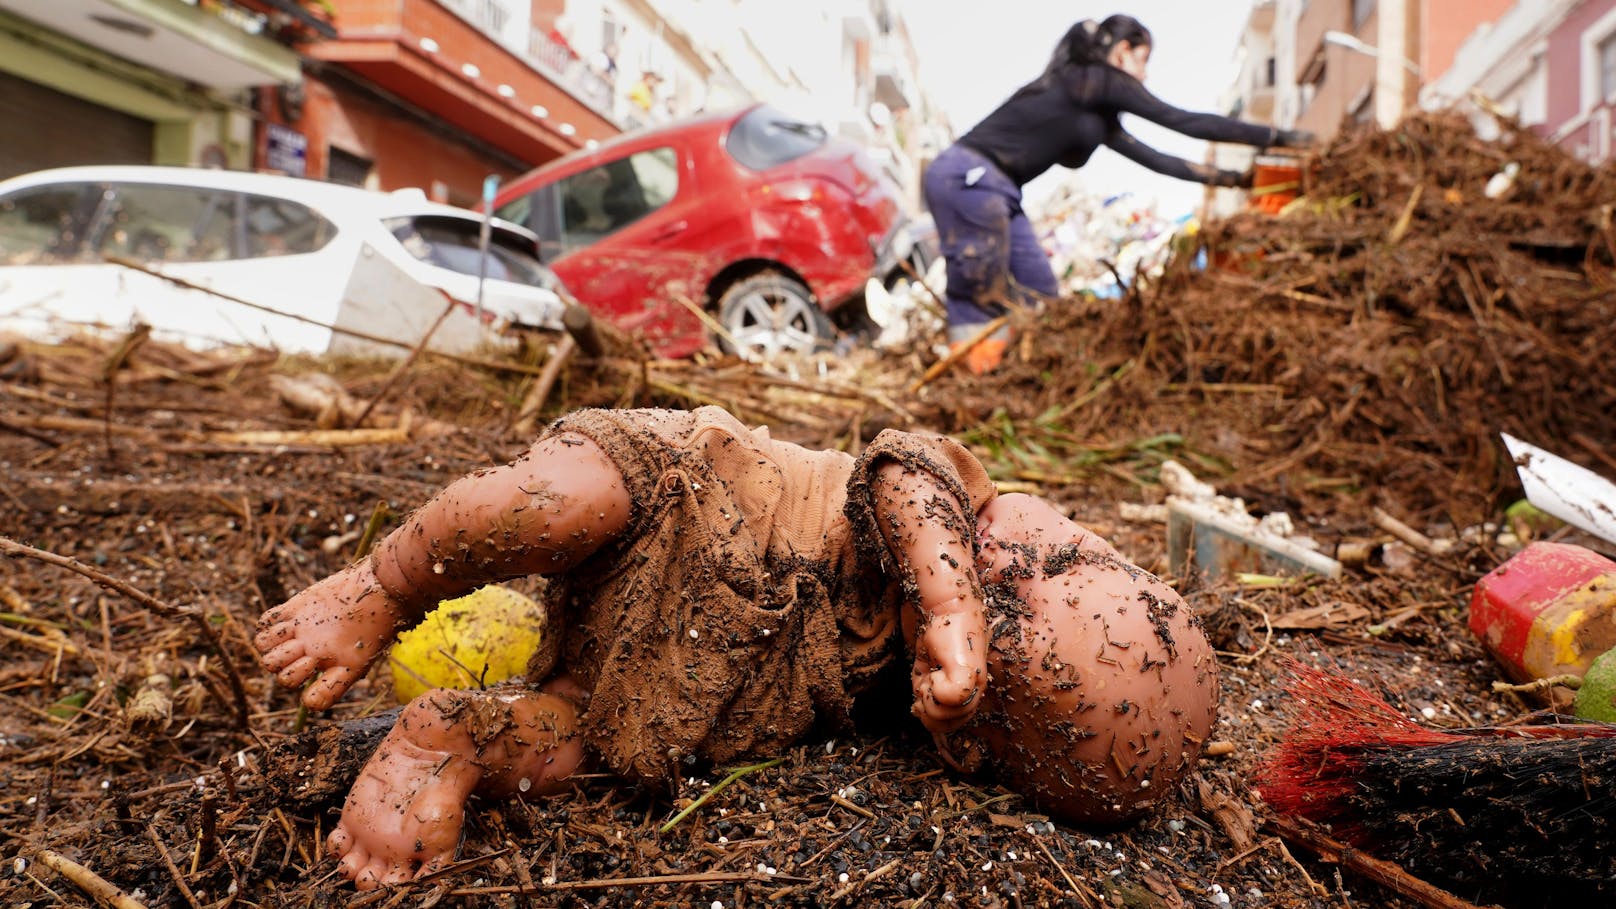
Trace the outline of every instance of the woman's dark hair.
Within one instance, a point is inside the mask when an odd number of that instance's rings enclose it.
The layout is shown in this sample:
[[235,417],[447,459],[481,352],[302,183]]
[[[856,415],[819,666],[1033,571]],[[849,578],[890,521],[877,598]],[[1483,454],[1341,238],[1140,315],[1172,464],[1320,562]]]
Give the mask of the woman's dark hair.
[[1150,31],[1135,18],[1122,14],[1114,14],[1102,20],[1087,19],[1074,24],[1060,40],[1044,73],[1037,79],[1024,86],[1015,93],[1015,97],[1037,92],[1056,84],[1062,70],[1076,66],[1109,65],[1108,56],[1117,44],[1125,42],[1135,46],[1154,44]]
[[1100,22],[1092,19],[1082,21],[1072,26],[1061,40],[1054,53],[1051,63],[1052,68],[1062,64],[1084,65],[1104,63],[1116,44],[1126,42],[1132,45],[1153,45],[1152,36],[1148,29],[1133,17],[1116,13]]

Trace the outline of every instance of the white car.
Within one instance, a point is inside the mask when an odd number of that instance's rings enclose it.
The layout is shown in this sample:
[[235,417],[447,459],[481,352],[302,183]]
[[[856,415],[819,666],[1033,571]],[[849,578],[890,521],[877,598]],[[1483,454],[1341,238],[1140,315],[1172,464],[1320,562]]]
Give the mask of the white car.
[[[160,336],[198,347],[245,343],[292,352],[372,351],[402,353],[436,323],[453,301],[453,309],[431,336],[434,350],[463,351],[509,338],[515,329],[561,330],[564,307],[555,277],[539,260],[535,236],[519,226],[492,218],[486,257],[479,242],[484,219],[478,212],[429,202],[418,189],[385,193],[297,178],[218,170],[149,166],[93,166],[43,170],[0,182],[0,330],[50,339],[84,326],[122,330],[142,321]],[[380,346],[365,336],[398,342]]]

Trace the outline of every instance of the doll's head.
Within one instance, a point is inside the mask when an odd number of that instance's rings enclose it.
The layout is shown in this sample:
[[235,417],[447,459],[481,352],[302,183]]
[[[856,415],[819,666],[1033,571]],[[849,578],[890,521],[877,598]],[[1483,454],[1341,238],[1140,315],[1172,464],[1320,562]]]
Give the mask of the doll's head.
[[1000,778],[1044,809],[1068,819],[1093,824],[1121,823],[1147,810],[1159,797],[1170,792],[1195,763],[1214,722],[1219,691],[1215,654],[1190,609],[1170,586],[1121,558],[1115,549],[1038,498],[1006,495],[989,504],[978,516],[980,551],[978,569],[990,602],[990,686],[973,723],[941,741],[946,753],[990,756]]

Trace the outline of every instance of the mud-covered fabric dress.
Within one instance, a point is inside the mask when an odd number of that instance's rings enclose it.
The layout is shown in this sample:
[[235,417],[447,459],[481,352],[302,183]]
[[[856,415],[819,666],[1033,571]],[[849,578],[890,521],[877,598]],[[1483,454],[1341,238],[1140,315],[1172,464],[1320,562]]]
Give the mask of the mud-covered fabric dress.
[[899,610],[903,594],[875,522],[870,482],[874,467],[890,459],[933,473],[956,498],[939,512],[975,545],[975,514],[996,495],[986,471],[965,448],[945,437],[886,430],[856,459],[844,452],[811,450],[772,439],[766,429],[750,429],[719,407],[690,411],[585,410],[561,418],[547,434],[578,433],[596,442],[621,470],[634,505],[630,528],[620,539],[556,580],[551,589],[566,617],[561,662],[592,694],[583,722],[587,742],[608,770],[630,778],[663,782],[676,779],[686,755],[721,762],[748,755],[777,753],[807,731],[816,718],[844,724],[854,697],[903,650]]

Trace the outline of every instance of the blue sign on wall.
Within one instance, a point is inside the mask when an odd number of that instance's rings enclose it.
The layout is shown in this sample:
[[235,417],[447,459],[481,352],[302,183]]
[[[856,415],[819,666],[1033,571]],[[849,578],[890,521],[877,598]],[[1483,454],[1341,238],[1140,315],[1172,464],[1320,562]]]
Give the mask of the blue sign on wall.
[[266,168],[293,176],[305,176],[308,139],[304,134],[290,128],[270,122],[267,126],[267,137],[265,157]]

